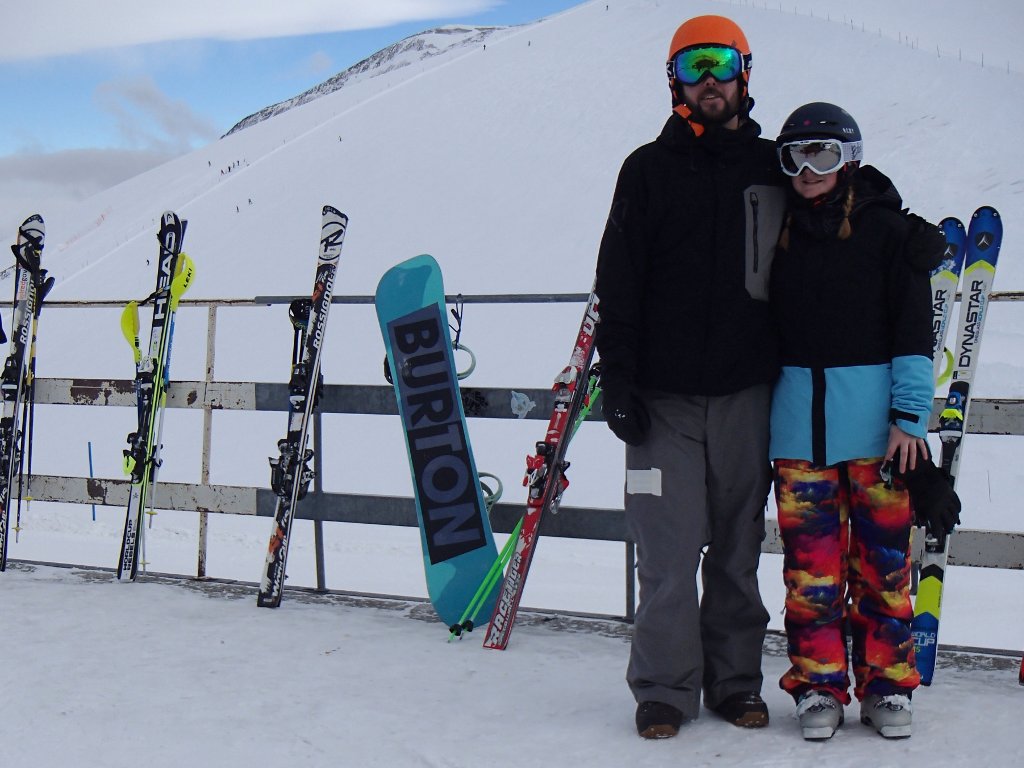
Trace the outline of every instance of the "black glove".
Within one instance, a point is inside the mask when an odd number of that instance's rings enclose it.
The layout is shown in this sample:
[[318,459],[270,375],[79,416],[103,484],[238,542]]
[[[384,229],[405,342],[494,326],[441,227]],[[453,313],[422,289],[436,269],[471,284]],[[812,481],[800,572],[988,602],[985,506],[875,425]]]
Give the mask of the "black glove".
[[638,446],[643,443],[650,427],[650,418],[632,383],[624,376],[609,375],[608,370],[603,370],[601,375],[602,409],[608,426],[619,439],[632,446]]
[[906,216],[909,226],[905,249],[906,259],[915,268],[924,271],[931,271],[941,263],[945,255],[946,241],[941,229],[923,218],[915,214],[907,213]]
[[919,457],[915,468],[897,476],[902,479],[908,491],[914,511],[916,524],[926,527],[928,533],[937,538],[942,539],[951,532],[960,521],[961,502],[944,473],[929,460]]

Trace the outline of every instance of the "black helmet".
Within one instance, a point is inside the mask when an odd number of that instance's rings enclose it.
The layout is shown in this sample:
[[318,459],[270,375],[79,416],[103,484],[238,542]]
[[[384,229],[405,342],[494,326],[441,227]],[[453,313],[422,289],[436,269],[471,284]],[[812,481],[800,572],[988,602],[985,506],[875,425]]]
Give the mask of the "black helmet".
[[776,143],[780,146],[783,142],[814,138],[833,138],[845,143],[863,142],[860,129],[851,115],[839,106],[823,102],[812,102],[797,108],[785,121]]
[[841,179],[845,179],[858,168],[863,158],[863,143],[859,127],[849,113],[834,104],[815,102],[801,106],[787,118],[776,141],[777,152],[783,172],[790,176],[799,176],[804,166],[821,175],[839,171]]

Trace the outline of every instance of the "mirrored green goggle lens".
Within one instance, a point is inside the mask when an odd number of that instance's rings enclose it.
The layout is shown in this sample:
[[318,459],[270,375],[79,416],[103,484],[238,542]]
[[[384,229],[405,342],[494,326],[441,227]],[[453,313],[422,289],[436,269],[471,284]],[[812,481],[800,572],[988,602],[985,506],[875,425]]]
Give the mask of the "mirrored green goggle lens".
[[709,75],[719,82],[729,82],[736,79],[743,71],[742,55],[734,48],[723,46],[706,46],[681,50],[673,60],[674,76],[686,85],[696,85]]

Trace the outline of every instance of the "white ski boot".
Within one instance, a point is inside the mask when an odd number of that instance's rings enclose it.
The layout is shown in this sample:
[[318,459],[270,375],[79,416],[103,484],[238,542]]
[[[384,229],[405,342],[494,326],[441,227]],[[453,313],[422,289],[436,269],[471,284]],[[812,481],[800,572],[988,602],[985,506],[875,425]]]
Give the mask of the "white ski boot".
[[886,738],[903,738],[911,736],[912,708],[911,700],[908,696],[900,694],[894,694],[886,696],[869,695],[864,698],[861,705],[861,722],[875,728],[879,734]]
[[825,740],[831,738],[844,720],[843,706],[830,692],[813,690],[804,694],[798,702],[796,712],[802,732],[803,738],[807,740]]

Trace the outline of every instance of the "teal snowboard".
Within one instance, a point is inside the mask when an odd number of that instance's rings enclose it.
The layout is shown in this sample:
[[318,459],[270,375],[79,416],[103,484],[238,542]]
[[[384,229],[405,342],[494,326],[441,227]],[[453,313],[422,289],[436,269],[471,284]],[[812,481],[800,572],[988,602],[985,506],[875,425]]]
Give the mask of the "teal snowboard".
[[[497,553],[470,444],[455,364],[446,311],[442,273],[434,257],[421,254],[386,271],[376,290],[375,303],[405,434],[421,536],[426,581],[431,602],[442,621],[449,627],[457,625],[495,560]],[[498,590],[492,589],[478,615],[490,616]]]

